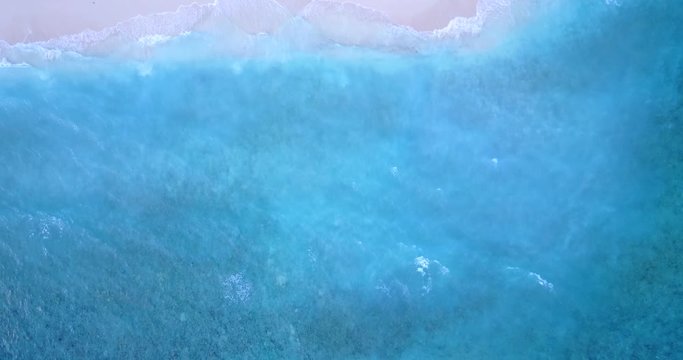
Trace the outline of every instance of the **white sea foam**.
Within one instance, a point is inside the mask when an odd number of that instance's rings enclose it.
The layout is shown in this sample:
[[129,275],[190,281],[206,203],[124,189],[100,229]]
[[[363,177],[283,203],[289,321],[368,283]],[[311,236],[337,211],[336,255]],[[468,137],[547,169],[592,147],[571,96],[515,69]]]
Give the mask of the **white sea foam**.
[[444,276],[449,275],[450,271],[447,267],[443,265],[437,260],[433,260],[423,256],[419,256],[414,259],[414,264],[416,267],[416,271],[422,276],[422,280],[421,293],[423,296],[431,292],[433,285],[433,276]]
[[537,284],[549,290],[553,290],[554,286],[553,284],[542,277],[538,274],[533,272],[528,272],[528,276],[535,280]]
[[11,63],[5,58],[0,58],[0,68],[16,68],[29,67],[30,65],[24,62],[18,63]]
[[433,31],[418,31],[410,27],[396,24],[381,12],[348,2],[336,2],[324,0],[314,0],[294,15],[275,0],[217,0],[212,3],[181,6],[175,11],[135,17],[99,31],[89,30],[40,42],[11,44],[0,41],[0,57],[10,64],[22,63],[43,64],[61,59],[65,53],[71,56],[100,56],[112,54],[136,57],[150,56],[149,49],[163,45],[176,37],[192,33],[212,34],[214,43],[204,47],[206,52],[219,51],[240,55],[257,55],[264,52],[264,38],[274,40],[267,43],[270,47],[284,49],[290,48],[312,50],[338,45],[405,51],[421,51],[450,40],[457,42],[460,38],[476,36],[491,22],[509,23],[514,21],[510,9],[513,0],[479,0],[475,16],[468,18],[459,17],[454,19],[444,28]]
[[414,262],[416,266],[416,271],[422,275],[423,276],[425,276],[430,264],[430,260],[429,259],[424,257],[425,256],[420,256],[416,258],[415,258]]
[[518,267],[508,266],[504,270],[510,271],[516,274],[518,274],[517,277],[526,277],[526,278],[534,281],[538,285],[546,289],[551,292],[554,290],[554,284],[544,278],[539,274],[535,272],[526,271]]
[[445,266],[441,264],[438,260],[434,260],[434,264],[436,264],[439,272],[442,275],[446,275],[450,273],[450,269],[449,269]]
[[436,38],[453,38],[458,39],[464,36],[470,36],[478,34],[482,31],[487,23],[493,19],[508,22],[513,21],[512,15],[510,11],[512,0],[479,0],[475,16],[471,17],[457,17],[451,20],[444,28],[436,30],[433,33]]
[[171,39],[171,37],[167,35],[154,34],[150,34],[152,35],[147,35],[142,37],[138,39],[138,43],[139,43],[144,46],[154,46],[159,44],[163,44]]

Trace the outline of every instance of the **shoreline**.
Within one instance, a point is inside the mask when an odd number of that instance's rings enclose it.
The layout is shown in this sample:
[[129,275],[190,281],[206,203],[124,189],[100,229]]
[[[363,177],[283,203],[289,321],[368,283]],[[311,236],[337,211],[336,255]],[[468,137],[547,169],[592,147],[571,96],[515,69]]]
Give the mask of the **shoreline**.
[[[63,0],[58,3],[46,3],[40,0],[27,0],[20,3],[0,5],[0,39],[10,44],[38,42],[80,33],[88,30],[99,31],[138,16],[148,16],[165,12],[174,12],[181,6],[195,3],[201,5],[209,4],[215,2],[209,0]],[[418,31],[429,31],[443,28],[455,17],[471,17],[476,15],[477,0],[428,0],[418,3],[408,0],[353,0],[352,3],[381,12],[394,24],[409,27]],[[278,2],[292,14],[298,14],[311,0],[279,0]],[[332,2],[348,2],[343,0],[328,0]],[[228,0],[232,1],[247,1],[245,0]]]

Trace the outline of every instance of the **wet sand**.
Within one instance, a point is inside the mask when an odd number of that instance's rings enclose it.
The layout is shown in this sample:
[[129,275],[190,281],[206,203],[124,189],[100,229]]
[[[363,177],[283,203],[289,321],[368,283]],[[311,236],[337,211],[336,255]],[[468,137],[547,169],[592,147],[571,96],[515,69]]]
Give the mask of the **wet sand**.
[[[166,11],[174,11],[179,5],[194,3],[210,3],[214,0],[58,0],[24,0],[0,3],[0,39],[12,43],[38,41],[79,32],[87,29],[98,30],[112,25],[137,15],[146,15]],[[477,0],[354,0],[355,3],[382,11],[394,22],[411,26],[419,30],[431,30],[445,26],[455,16],[472,16],[475,12]],[[279,2],[295,13],[311,0],[282,0]],[[332,0],[342,2],[346,0]]]

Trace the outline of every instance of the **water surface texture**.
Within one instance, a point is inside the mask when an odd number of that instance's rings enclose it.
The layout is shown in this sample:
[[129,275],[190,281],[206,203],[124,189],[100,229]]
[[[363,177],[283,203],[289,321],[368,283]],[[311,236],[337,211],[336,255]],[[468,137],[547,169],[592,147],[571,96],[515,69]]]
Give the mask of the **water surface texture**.
[[[160,55],[144,60],[104,57],[76,57],[41,66],[0,66],[0,358],[299,359],[417,359],[440,358],[481,359],[673,359],[683,355],[683,186],[683,6],[677,1],[625,1],[577,1],[549,9],[492,46],[465,51],[396,52],[348,47],[334,53],[305,51],[282,56],[203,56],[195,59]],[[177,50],[202,47],[191,35],[170,45]]]

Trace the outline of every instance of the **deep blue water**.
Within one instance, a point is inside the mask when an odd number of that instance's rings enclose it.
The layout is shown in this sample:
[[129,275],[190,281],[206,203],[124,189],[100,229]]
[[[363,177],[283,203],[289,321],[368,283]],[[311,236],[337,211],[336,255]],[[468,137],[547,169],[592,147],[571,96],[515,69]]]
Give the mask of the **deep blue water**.
[[222,57],[178,60],[158,56],[145,62],[102,58],[71,60],[37,68],[0,68],[0,358],[234,358],[238,359],[301,358],[463,358],[674,359],[683,356],[683,25],[683,6],[675,1],[625,1],[619,6],[580,1],[542,15],[491,49],[414,55],[350,49],[348,57],[299,52],[283,59]]

